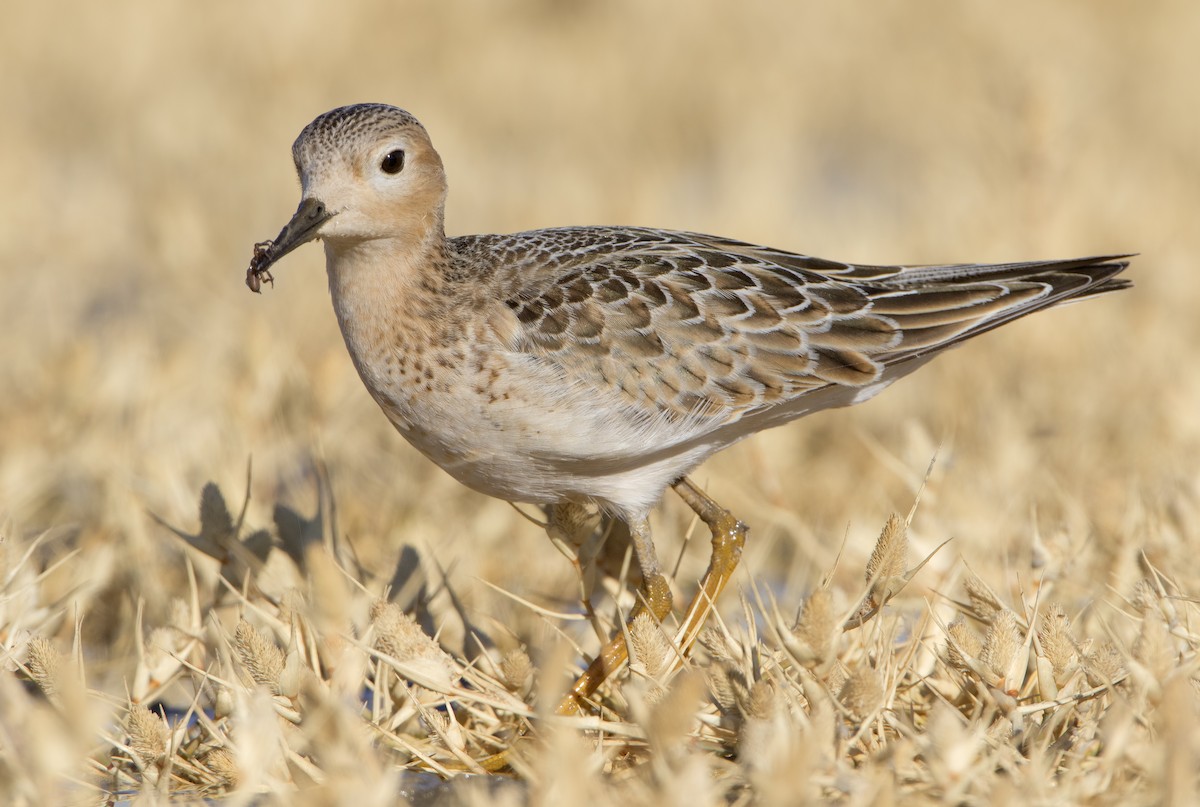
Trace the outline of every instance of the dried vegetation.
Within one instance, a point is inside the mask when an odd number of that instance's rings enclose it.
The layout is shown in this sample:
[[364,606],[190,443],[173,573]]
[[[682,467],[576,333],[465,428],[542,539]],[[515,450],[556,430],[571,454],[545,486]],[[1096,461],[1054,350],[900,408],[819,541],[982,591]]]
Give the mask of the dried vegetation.
[[[1192,2],[1005,5],[693,4],[675,14],[637,3],[413,4],[365,0],[342,7],[109,3],[78,6],[67,16],[39,3],[13,6],[0,33],[0,99],[10,114],[0,132],[0,322],[0,804],[211,803],[225,804],[656,804],[1191,804],[1199,799],[1200,343],[1198,105],[1188,103],[1199,68],[1200,11]],[[317,111],[363,99],[407,105],[429,126],[449,166],[453,233],[581,223],[638,223],[709,231],[855,261],[999,260],[1139,249],[1131,292],[1032,317],[946,356],[871,404],[802,421],[717,456],[696,479],[752,528],[742,567],[687,663],[676,672],[670,626],[643,619],[628,627],[633,659],[587,718],[554,718],[558,696],[633,605],[625,538],[596,517],[566,521],[464,491],[393,435],[355,379],[329,312],[316,248],[289,256],[271,293],[255,298],[241,283],[252,244],[275,232],[297,202],[286,145]],[[669,495],[654,530],[681,602],[704,566],[704,532]],[[513,775],[484,774],[502,754]]]

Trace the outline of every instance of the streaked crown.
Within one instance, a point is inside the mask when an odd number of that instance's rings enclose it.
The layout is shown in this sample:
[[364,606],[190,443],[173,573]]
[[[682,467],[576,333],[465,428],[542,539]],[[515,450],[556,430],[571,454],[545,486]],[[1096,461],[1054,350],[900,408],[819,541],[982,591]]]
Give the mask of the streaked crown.
[[424,128],[414,116],[402,109],[385,104],[373,103],[363,103],[336,108],[320,115],[304,128],[293,144],[292,151],[294,161],[298,171],[302,163],[309,165],[340,148],[359,142],[378,139],[381,135],[399,128],[414,127],[425,133]]

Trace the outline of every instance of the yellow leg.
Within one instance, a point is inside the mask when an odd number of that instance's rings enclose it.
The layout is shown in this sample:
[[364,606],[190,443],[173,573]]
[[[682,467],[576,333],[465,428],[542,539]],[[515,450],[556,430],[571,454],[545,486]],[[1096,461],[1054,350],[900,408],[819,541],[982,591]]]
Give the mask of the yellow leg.
[[697,487],[685,477],[673,485],[677,493],[711,530],[712,552],[708,568],[700,582],[699,589],[687,609],[676,638],[676,644],[682,656],[687,656],[718,596],[731,578],[739,562],[748,530],[746,526]]
[[[674,484],[673,488],[708,527],[711,534],[712,552],[708,568],[700,582],[699,589],[689,604],[676,637],[676,644],[682,658],[688,654],[716,600],[732,576],[740,560],[748,528],[687,479],[683,478]],[[583,713],[588,700],[600,685],[629,659],[624,636],[619,634],[607,643],[557,707],[557,714],[568,715]],[[644,579],[642,591],[643,600],[632,613],[630,620],[647,607],[657,621],[663,621],[671,610],[671,596],[668,585],[659,570],[647,523],[643,522],[631,526],[631,533]]]
[[[666,580],[659,570],[657,558],[651,539],[648,522],[644,519],[638,523],[630,525],[630,529],[635,551],[643,576],[641,591],[642,598],[632,611],[629,621],[647,609],[657,622],[664,620],[671,610],[672,596]],[[557,707],[556,713],[562,715],[581,714],[586,708],[586,704],[599,686],[628,660],[628,648],[623,634],[619,633],[608,641]]]
[[[687,609],[676,640],[682,658],[689,652],[716,600],[732,576],[739,562],[748,530],[746,526],[684,477],[673,485],[677,493],[710,529],[712,548],[709,566],[700,582],[699,589]],[[671,611],[672,597],[667,582],[660,572],[650,536],[648,521],[630,525],[634,546],[643,574],[642,599],[634,609],[629,620],[646,609],[661,623]],[[591,697],[603,682],[628,660],[628,649],[623,634],[618,634],[606,644],[556,708],[558,715],[576,715],[584,712]],[[516,746],[512,748],[481,761],[481,766],[490,773],[508,769]]]

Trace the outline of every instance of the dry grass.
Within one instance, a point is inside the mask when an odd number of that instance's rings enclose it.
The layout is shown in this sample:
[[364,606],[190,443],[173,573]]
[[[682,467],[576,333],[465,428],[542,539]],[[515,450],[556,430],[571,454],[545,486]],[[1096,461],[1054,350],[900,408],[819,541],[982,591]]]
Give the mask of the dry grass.
[[[111,792],[240,803],[391,805],[399,792],[426,803],[964,803],[1188,804],[1198,797],[1197,609],[1200,592],[1200,289],[1192,263],[1200,252],[1200,104],[1195,103],[1200,10],[1193,2],[805,3],[351,3],[335,16],[330,5],[15,4],[0,31],[0,185],[0,322],[0,640],[0,803],[101,805]],[[1010,259],[1138,250],[1134,291],[1031,318],[943,358],[869,405],[813,418],[724,452],[697,479],[752,527],[744,564],[688,668],[664,679],[656,625],[640,626],[634,670],[603,692],[604,711],[578,722],[547,718],[557,694],[631,601],[595,564],[574,567],[516,510],[462,489],[394,436],[355,378],[326,302],[317,248],[288,257],[273,292],[256,299],[241,284],[252,243],[274,234],[298,201],[286,147],[313,115],[361,99],[399,103],[426,122],[450,169],[453,233],[580,223],[638,223],[709,231],[837,258],[875,262]],[[654,526],[682,599],[707,555],[680,502],[668,499]],[[520,779],[462,776],[486,756],[512,745]]]

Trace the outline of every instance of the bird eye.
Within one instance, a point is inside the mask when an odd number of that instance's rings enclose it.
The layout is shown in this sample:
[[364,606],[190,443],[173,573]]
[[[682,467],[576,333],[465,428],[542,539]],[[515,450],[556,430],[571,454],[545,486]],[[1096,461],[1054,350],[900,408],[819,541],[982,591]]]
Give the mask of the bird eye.
[[385,155],[381,162],[380,167],[384,173],[392,175],[398,174],[404,168],[405,152],[398,149],[392,151]]

